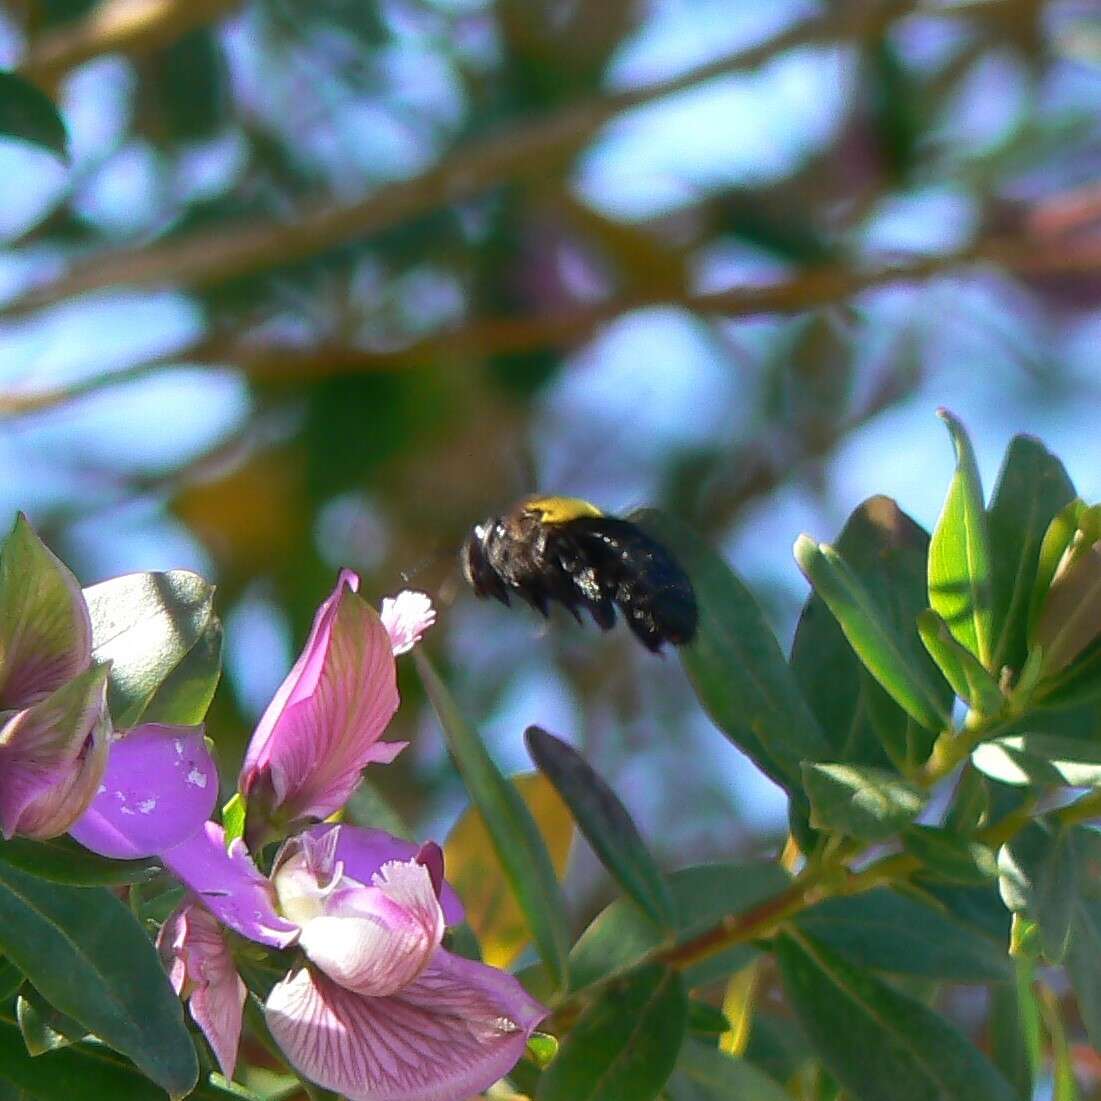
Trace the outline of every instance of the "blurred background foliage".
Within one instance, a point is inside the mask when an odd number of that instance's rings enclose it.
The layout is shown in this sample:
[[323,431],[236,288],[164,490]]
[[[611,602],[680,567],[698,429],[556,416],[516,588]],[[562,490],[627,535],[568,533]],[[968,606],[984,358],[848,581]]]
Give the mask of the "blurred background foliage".
[[[798,530],[831,539],[860,499],[884,491],[930,527],[952,464],[932,409],[948,403],[970,426],[988,482],[1010,433],[1033,431],[1064,457],[1084,497],[1100,496],[1098,431],[1101,349],[1101,13],[1090,0],[12,0],[0,7],[0,62],[56,98],[70,132],[69,162],[19,142],[0,141],[0,498],[8,514],[21,507],[86,584],[128,570],[190,566],[214,580],[227,629],[226,675],[208,722],[228,773],[342,563],[357,569],[378,599],[409,584],[432,592],[442,612],[429,647],[507,770],[529,769],[520,732],[533,721],[582,743],[671,866],[755,849],[784,831],[783,800],[698,713],[675,661],[652,658],[629,637],[475,602],[458,580],[455,552],[470,525],[535,489],[589,496],[615,512],[652,503],[685,517],[736,563],[787,640],[805,590],[789,554]],[[373,783],[421,834],[447,832],[465,798],[413,676],[392,733],[413,746]],[[573,901],[586,914],[609,895],[594,862],[579,850],[570,871]]]

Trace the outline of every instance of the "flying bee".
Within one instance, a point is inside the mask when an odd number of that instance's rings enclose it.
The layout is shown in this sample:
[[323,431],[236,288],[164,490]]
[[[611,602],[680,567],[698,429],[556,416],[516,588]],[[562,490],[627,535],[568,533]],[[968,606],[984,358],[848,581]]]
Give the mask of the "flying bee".
[[474,527],[460,551],[464,575],[479,597],[493,596],[507,606],[515,593],[546,617],[550,602],[560,602],[581,622],[580,609],[587,609],[598,626],[607,631],[615,624],[617,606],[632,631],[649,650],[657,652],[666,641],[680,646],[693,640],[697,624],[697,603],[691,581],[671,553],[634,523],[604,513],[587,501],[574,498],[537,495],[520,500],[507,514],[495,516]]

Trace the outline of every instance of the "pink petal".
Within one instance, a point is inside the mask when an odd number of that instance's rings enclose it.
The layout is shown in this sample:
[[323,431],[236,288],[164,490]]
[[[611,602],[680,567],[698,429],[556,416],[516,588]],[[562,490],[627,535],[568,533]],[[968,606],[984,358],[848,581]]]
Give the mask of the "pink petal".
[[232,956],[216,919],[196,902],[191,901],[176,910],[163,925],[157,940],[157,947],[176,992],[188,997],[191,1015],[207,1039],[226,1078],[232,1079],[236,1061],[247,989],[236,970]]
[[298,939],[299,927],[280,916],[274,907],[274,893],[270,883],[256,868],[240,839],[234,841],[226,852],[223,827],[208,821],[203,827],[182,843],[160,855],[167,868],[196,894],[205,907],[225,925],[249,939],[278,948],[286,948]]
[[389,995],[410,984],[424,969],[442,940],[445,922],[426,867],[414,862],[385,864],[370,888],[355,881],[338,880],[333,891],[324,899],[322,915],[304,923],[299,944],[310,960],[345,988],[360,994],[378,997]]
[[390,997],[370,998],[353,994],[317,971],[304,967],[274,987],[265,1007],[268,1027],[292,1064],[307,1078],[345,1095],[351,1101],[466,1101],[508,1073],[523,1054],[528,1037],[547,1011],[530,997],[510,975],[438,950],[427,970],[410,986]]
[[[344,863],[346,875],[363,883],[370,883],[383,864],[392,861],[407,861],[416,859],[420,850],[418,846],[381,830],[343,824],[339,826],[323,823],[308,828],[304,833],[317,839],[334,830],[339,830],[335,851],[335,860]],[[448,927],[464,921],[465,913],[461,900],[450,885],[444,881],[438,895]]]
[[87,807],[94,796],[106,766],[110,728],[106,702],[106,666],[98,666],[77,677],[35,705],[12,716],[0,731],[0,830],[7,839],[16,833],[43,840],[65,832]]
[[69,831],[78,842],[101,855],[121,859],[132,859],[155,855],[175,846],[197,831],[211,815],[218,795],[218,772],[204,741],[202,728],[145,723],[113,743],[101,788],[89,808]]
[[283,821],[306,817],[323,818],[341,808],[359,782],[361,772],[370,761],[390,761],[401,747],[378,741],[397,707],[396,671],[389,638],[376,613],[352,589],[344,573],[340,585],[319,612],[308,646],[262,719],[246,757],[240,780],[241,792],[268,802],[261,814],[279,809]]
[[394,656],[398,656],[411,650],[436,620],[436,612],[429,597],[423,592],[404,590],[394,598],[387,597],[383,600],[380,617],[390,637]]
[[89,614],[78,582],[69,569],[44,545],[21,513],[0,554],[0,705],[5,709],[20,709],[35,703],[87,669],[91,660],[92,635]]

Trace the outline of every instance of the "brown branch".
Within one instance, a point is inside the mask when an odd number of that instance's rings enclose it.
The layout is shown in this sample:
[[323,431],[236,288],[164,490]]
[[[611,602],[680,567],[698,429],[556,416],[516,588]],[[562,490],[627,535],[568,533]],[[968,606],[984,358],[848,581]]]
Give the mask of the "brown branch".
[[109,53],[122,52],[134,56],[167,46],[192,29],[214,21],[240,5],[240,0],[103,0],[79,20],[63,24],[34,41],[28,54],[19,67],[20,74],[50,91],[65,73],[88,60]]
[[283,222],[250,222],[138,249],[97,257],[52,283],[26,293],[1,311],[10,316],[52,304],[72,296],[117,285],[199,287],[302,259],[360,239],[449,204],[470,198],[497,184],[540,171],[586,141],[621,112],[683,90],[720,75],[752,69],[787,50],[812,43],[875,35],[914,4],[911,0],[884,0],[880,3],[845,5],[844,12],[806,20],[761,44],[729,54],[680,75],[642,87],[603,95],[540,119],[526,121],[454,152],[449,158],[417,177],[380,188],[364,200],[346,206],[317,201]]
[[566,349],[584,341],[602,326],[627,311],[672,302],[700,312],[729,318],[799,311],[842,301],[859,292],[881,286],[920,281],[983,263],[1026,275],[1101,272],[1101,239],[1047,247],[1031,239],[992,239],[959,253],[921,259],[864,271],[843,265],[808,270],[781,284],[684,295],[679,298],[647,291],[590,306],[536,317],[496,319],[473,323],[392,352],[322,344],[308,348],[235,343],[227,338],[206,338],[196,344],[125,369],[95,376],[68,386],[28,393],[0,392],[0,417],[10,418],[46,410],[120,383],[131,381],[183,362],[235,367],[251,378],[264,381],[315,380],[336,375],[404,370],[445,359],[452,361],[551,348]]

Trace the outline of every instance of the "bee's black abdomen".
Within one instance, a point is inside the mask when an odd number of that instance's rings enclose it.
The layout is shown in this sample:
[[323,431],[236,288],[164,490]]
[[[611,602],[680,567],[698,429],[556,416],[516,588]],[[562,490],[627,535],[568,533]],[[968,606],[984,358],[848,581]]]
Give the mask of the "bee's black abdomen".
[[561,603],[579,619],[581,609],[587,610],[597,625],[606,630],[614,625],[618,607],[633,633],[653,652],[667,641],[680,646],[693,640],[697,626],[697,604],[692,584],[671,553],[631,522],[599,513],[593,506],[560,498],[524,500],[507,515],[492,518],[474,528],[460,552],[464,574],[478,596],[492,596],[508,605],[510,593],[519,596],[545,616],[550,602]]

